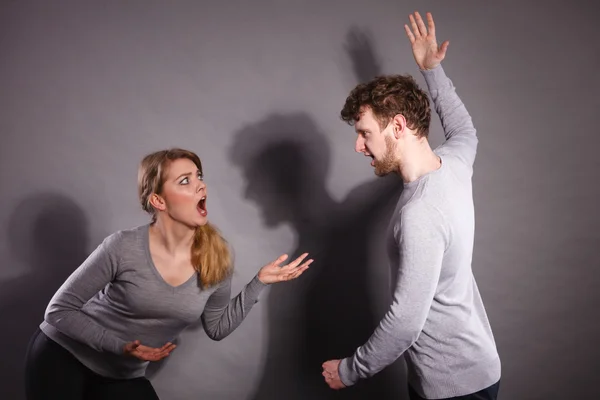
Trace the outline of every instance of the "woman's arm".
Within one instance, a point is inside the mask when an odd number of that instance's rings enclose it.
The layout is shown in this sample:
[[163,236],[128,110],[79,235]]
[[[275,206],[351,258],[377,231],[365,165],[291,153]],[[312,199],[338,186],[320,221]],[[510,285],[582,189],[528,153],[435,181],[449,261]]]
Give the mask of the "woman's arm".
[[52,298],[45,312],[45,321],[62,333],[89,346],[98,351],[104,351],[123,355],[124,347],[127,342],[95,322],[82,311],[84,304],[116,278],[118,271],[118,261],[115,249],[119,241],[119,234],[117,233],[106,238],[69,277],[58,290]]
[[248,283],[236,297],[230,300],[231,290],[231,277],[227,278],[211,296],[207,302],[202,317],[202,322],[207,335],[214,340],[221,340],[226,337],[237,328],[246,317],[258,299],[261,292],[269,284],[291,280],[297,278],[306,270],[313,260],[309,260],[299,266],[302,260],[308,255],[306,253],[281,268],[280,264],[287,259],[287,255],[282,255],[276,260],[262,267],[258,274]]

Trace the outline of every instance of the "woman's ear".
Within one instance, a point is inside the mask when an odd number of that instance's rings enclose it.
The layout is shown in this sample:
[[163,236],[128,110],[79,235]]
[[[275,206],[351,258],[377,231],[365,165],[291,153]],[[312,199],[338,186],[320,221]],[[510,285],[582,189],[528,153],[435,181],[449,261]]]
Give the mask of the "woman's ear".
[[164,199],[159,195],[155,193],[153,193],[150,197],[149,202],[155,210],[160,211],[164,211],[166,208],[166,204]]

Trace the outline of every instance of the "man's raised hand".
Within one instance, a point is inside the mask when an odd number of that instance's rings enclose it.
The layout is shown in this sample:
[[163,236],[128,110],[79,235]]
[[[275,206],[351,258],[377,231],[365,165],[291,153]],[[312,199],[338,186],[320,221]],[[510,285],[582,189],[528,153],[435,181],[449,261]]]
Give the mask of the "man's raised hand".
[[432,69],[438,66],[445,57],[449,42],[447,40],[438,47],[435,34],[435,25],[431,13],[427,12],[428,29],[419,13],[415,11],[415,14],[409,16],[411,27],[406,24],[404,25],[406,33],[411,43],[414,57],[416,62],[420,69],[424,70],[428,69]]

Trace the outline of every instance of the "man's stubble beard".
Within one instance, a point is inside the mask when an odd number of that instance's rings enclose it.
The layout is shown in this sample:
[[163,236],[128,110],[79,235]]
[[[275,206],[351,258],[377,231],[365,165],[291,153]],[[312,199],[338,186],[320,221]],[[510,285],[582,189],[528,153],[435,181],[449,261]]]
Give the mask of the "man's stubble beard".
[[380,177],[385,176],[393,172],[397,172],[399,168],[399,162],[395,157],[397,143],[393,141],[391,137],[387,136],[385,137],[386,149],[383,159],[381,161],[375,160],[374,166],[375,168],[375,174]]

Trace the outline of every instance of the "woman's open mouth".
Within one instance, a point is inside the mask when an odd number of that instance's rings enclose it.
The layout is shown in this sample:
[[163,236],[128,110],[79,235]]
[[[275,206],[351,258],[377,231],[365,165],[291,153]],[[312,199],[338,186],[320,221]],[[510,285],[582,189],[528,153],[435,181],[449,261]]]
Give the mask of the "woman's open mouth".
[[207,216],[206,201],[206,196],[203,196],[198,203],[197,208],[201,216]]

